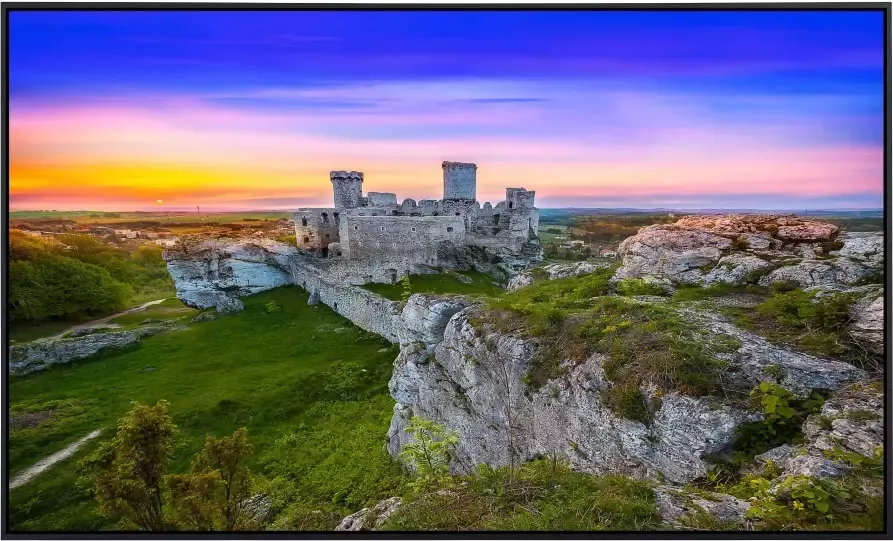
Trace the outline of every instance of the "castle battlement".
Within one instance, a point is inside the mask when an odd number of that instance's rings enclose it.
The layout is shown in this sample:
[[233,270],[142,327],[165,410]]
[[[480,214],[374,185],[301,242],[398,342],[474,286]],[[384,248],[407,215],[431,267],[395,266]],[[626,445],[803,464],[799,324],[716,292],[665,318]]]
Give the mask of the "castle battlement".
[[428,199],[416,200],[408,198],[398,203],[397,195],[391,192],[368,192],[364,197],[362,189],[364,174],[357,171],[330,171],[330,178],[333,185],[334,206],[330,208],[301,208],[293,214],[298,248],[324,258],[355,262],[354,274],[368,269],[373,280],[386,269],[388,276],[410,274],[420,265],[431,269],[440,263],[439,250],[446,244],[455,247],[474,245],[519,252],[524,245],[537,245],[538,210],[534,206],[534,192],[521,188],[506,188],[506,200],[493,205],[486,203],[482,206],[476,199],[476,163],[443,161],[442,165],[444,186],[443,198],[439,200]]

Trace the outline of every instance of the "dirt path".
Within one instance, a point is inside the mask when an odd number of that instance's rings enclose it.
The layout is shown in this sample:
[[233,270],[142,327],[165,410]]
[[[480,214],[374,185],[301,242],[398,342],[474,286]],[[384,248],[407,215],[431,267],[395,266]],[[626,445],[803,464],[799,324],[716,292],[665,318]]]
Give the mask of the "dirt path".
[[71,456],[83,445],[88,441],[96,437],[101,433],[101,429],[93,431],[83,438],[73,443],[64,449],[53,454],[41,460],[31,467],[22,472],[10,481],[9,485],[9,489],[17,488],[25,484],[38,475],[55,464]]
[[56,335],[49,337],[50,338],[59,338],[66,333],[77,330],[90,329],[100,327],[116,327],[119,325],[113,324],[106,324],[112,319],[128,314],[143,310],[150,306],[158,304],[168,299],[157,299],[118,313],[113,314],[105,317],[76,325],[75,325]]

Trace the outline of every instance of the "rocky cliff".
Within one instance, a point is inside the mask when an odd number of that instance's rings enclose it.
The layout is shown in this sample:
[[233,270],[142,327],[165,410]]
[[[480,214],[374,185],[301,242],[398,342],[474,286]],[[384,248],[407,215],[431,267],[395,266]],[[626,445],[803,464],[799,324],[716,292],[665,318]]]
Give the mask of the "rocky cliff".
[[[814,393],[831,394],[856,381],[867,381],[869,374],[847,362],[810,355],[777,344],[737,326],[708,306],[672,302],[671,309],[701,333],[682,340],[722,341],[735,346],[714,356],[723,363],[722,392],[705,397],[664,391],[646,382],[639,389],[649,402],[659,404],[646,423],[617,414],[602,394],[614,385],[604,369],[608,358],[599,352],[583,360],[560,359],[561,373],[538,388],[528,385],[533,360],[548,345],[522,333],[501,331],[484,305],[459,298],[414,295],[403,310],[399,327],[406,329],[389,387],[396,403],[388,436],[391,455],[396,456],[408,437],[403,430],[413,415],[434,419],[461,434],[453,470],[466,473],[482,462],[494,466],[517,464],[540,456],[567,459],[576,470],[597,473],[612,472],[682,484],[707,474],[711,456],[728,452],[741,425],[764,417],[741,397],[764,381],[776,384],[802,399]],[[623,263],[613,278],[614,283],[631,278],[658,283],[670,289],[681,286],[788,282],[823,293],[845,291],[862,296],[852,308],[851,333],[862,336],[866,344],[882,349],[883,289],[879,284],[860,285],[882,268],[883,238],[879,234],[840,233],[834,225],[790,216],[732,216],[689,216],[674,224],[645,227],[621,244]],[[586,263],[542,267],[539,279],[553,280],[596,272],[597,268]],[[517,274],[508,287],[516,291],[534,282],[534,272]],[[670,303],[658,296],[621,299],[642,306]]]
[[[396,403],[389,434],[388,450],[396,457],[407,437],[403,430],[413,414],[433,419],[460,433],[461,440],[453,466],[456,472],[470,473],[477,464],[485,463],[494,466],[517,464],[538,457],[557,457],[568,460],[575,469],[595,473],[615,472],[633,476],[684,483],[706,474],[710,455],[726,450],[733,441],[735,429],[744,422],[761,419],[761,415],[720,397],[691,397],[674,393],[664,394],[650,424],[617,416],[605,403],[599,391],[612,386],[603,369],[604,357],[597,354],[579,364],[568,363],[568,373],[533,391],[523,382],[539,345],[533,340],[500,332],[487,323],[481,305],[465,305],[459,299],[413,295],[402,313],[407,332],[389,386]],[[864,372],[850,364],[822,359],[779,348],[708,313],[692,311],[686,314],[712,333],[737,338],[741,345],[729,356],[728,385],[748,389],[763,381],[775,381],[772,372],[785,374],[779,384],[802,397],[813,391],[832,391],[866,376]],[[654,396],[655,388],[644,390]]]
[[177,291],[177,297],[186,305],[200,309],[215,308],[220,312],[238,311],[244,307],[239,297],[292,283],[289,267],[290,258],[298,256],[297,249],[287,244],[266,239],[238,239],[193,237],[184,239],[174,247],[165,251],[163,255]]

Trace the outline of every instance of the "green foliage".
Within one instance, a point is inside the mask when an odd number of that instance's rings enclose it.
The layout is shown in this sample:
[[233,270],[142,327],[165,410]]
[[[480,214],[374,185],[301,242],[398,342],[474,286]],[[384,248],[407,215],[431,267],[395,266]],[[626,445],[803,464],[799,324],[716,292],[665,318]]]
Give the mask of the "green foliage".
[[617,285],[617,292],[622,295],[627,296],[649,295],[660,296],[667,296],[668,294],[664,288],[657,284],[640,279],[623,279]]
[[801,427],[807,416],[820,410],[824,400],[818,393],[812,393],[806,400],[799,400],[789,391],[777,384],[768,382],[762,382],[750,392],[752,405],[765,415],[764,420],[745,423],[738,427],[733,451],[737,454],[735,461],[739,464],[756,455],[783,444],[797,443],[802,440]]
[[[211,434],[207,436],[203,450],[196,458],[192,466],[193,473],[200,480],[208,479],[208,475],[218,475],[223,494],[219,499],[219,511],[222,518],[221,529],[228,531],[243,529],[249,525],[250,518],[245,508],[245,502],[249,498],[253,479],[247,467],[247,459],[251,452],[251,447],[247,441],[247,434],[245,428],[240,428],[230,437],[214,438]],[[205,486],[210,484],[202,480]]]
[[695,301],[724,296],[742,293],[761,295],[765,293],[766,289],[760,286],[752,285],[735,285],[723,283],[716,283],[709,286],[679,286],[673,296],[673,300],[678,302]]
[[183,530],[214,531],[221,522],[220,509],[217,500],[222,481],[219,470],[206,473],[172,474],[165,477],[170,494],[172,518]]
[[755,307],[757,314],[773,318],[780,324],[798,329],[814,330],[821,329],[838,330],[846,325],[850,321],[849,307],[854,300],[851,295],[841,294],[830,294],[817,297],[817,292],[807,292],[799,289],[777,294]]
[[844,293],[832,293],[820,295],[816,291],[809,292],[796,288],[791,290],[777,291],[769,298],[757,305],[752,312],[737,312],[735,317],[738,324],[755,331],[773,341],[791,345],[812,354],[845,360],[868,370],[881,371],[883,356],[866,350],[857,343],[848,330],[851,319],[850,308],[859,295]]
[[[398,284],[369,283],[361,287],[391,300],[404,302],[408,298],[407,291],[411,293],[433,293],[470,295],[474,296],[481,295],[495,296],[501,294],[502,288],[493,283],[493,277],[487,274],[473,271],[464,271],[466,272],[414,275],[407,279],[410,284],[408,290],[406,284],[402,279]],[[459,275],[471,280],[471,284],[459,279]]]
[[404,445],[400,453],[400,459],[409,464],[416,474],[416,480],[408,485],[417,492],[422,492],[452,487],[452,478],[449,474],[448,468],[455,449],[459,442],[458,433],[448,430],[442,425],[430,420],[414,416],[405,430],[413,439]]
[[162,482],[173,443],[176,428],[167,412],[167,402],[159,401],[153,408],[135,403],[129,413],[119,420],[116,434],[113,439],[100,445],[99,449],[82,463],[87,476],[93,486],[96,500],[103,515],[116,520],[122,519],[145,530],[158,531],[166,528],[163,512],[163,492]]
[[161,257],[162,249],[154,244],[141,245],[132,253],[104,244],[90,235],[60,234],[52,240],[29,236],[17,230],[9,230],[10,265],[9,270],[10,295],[7,304],[13,322],[38,321],[49,319],[76,319],[98,314],[109,313],[148,296],[155,298],[161,293],[170,294],[173,290],[172,281]]
[[570,470],[568,466],[556,460],[536,460],[513,470],[507,467],[494,469],[481,464],[474,475],[462,478],[458,484],[446,492],[418,496],[394,514],[383,526],[383,530],[438,531],[464,531],[485,530],[508,531],[593,531],[647,530],[657,527],[660,521],[654,502],[653,491],[648,483],[620,476],[595,476]]
[[[247,427],[254,450],[247,463],[256,482],[267,480],[288,487],[277,510],[285,513],[294,506],[307,510],[307,521],[317,516],[313,509],[342,516],[401,492],[408,477],[383,447],[394,406],[387,387],[397,350],[381,339],[360,330],[324,306],[307,306],[307,294],[295,288],[280,288],[243,298],[244,311],[198,324],[190,324],[187,332],[161,334],[144,338],[137,347],[101,355],[91,360],[57,367],[9,381],[9,404],[22,412],[54,409],[53,415],[34,427],[10,430],[8,449],[11,476],[99,427],[112,426],[129,408],[130,399],[152,404],[162,397],[169,401],[179,435],[168,469],[173,473],[188,473],[195,454],[201,450],[206,434],[229,435],[239,427]],[[75,460],[61,462],[26,485],[10,491],[10,527],[15,530],[97,530],[116,526],[99,514],[90,494],[76,484]],[[273,299],[283,310],[267,315],[263,306]],[[79,451],[76,460],[96,447],[95,439]],[[53,401],[77,401],[74,407]]]
[[560,376],[567,369],[564,360],[581,361],[596,353],[608,355],[604,364],[605,374],[614,385],[605,391],[605,398],[619,414],[638,420],[647,419],[654,408],[646,404],[638,388],[648,381],[663,390],[698,396],[711,393],[719,389],[719,377],[727,364],[715,355],[733,351],[741,345],[730,340],[715,340],[704,337],[674,309],[656,304],[640,303],[625,298],[604,296],[614,269],[607,268],[586,276],[537,283],[488,301],[487,321],[506,332],[518,332],[536,339],[540,346],[526,380],[531,387],[538,388],[550,379]]
[[400,299],[404,303],[408,302],[409,298],[413,293],[412,286],[409,275],[405,275],[400,281],[403,289]]
[[270,314],[271,313],[280,312],[282,308],[275,301],[271,301],[267,303],[266,303],[264,308],[266,313]]

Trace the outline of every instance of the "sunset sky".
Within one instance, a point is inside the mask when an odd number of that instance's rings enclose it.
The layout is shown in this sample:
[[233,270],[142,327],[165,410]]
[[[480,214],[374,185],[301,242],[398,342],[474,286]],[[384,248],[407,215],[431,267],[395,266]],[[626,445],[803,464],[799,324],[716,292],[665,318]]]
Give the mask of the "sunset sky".
[[883,204],[883,12],[20,12],[10,12],[10,208],[15,209],[150,210],[201,207],[205,210],[278,209],[333,204],[328,172],[334,168],[365,171],[365,191],[395,191],[399,200],[442,197],[442,160],[477,162],[479,201],[501,201],[508,186],[536,189],[538,207],[809,208],[881,208]]

